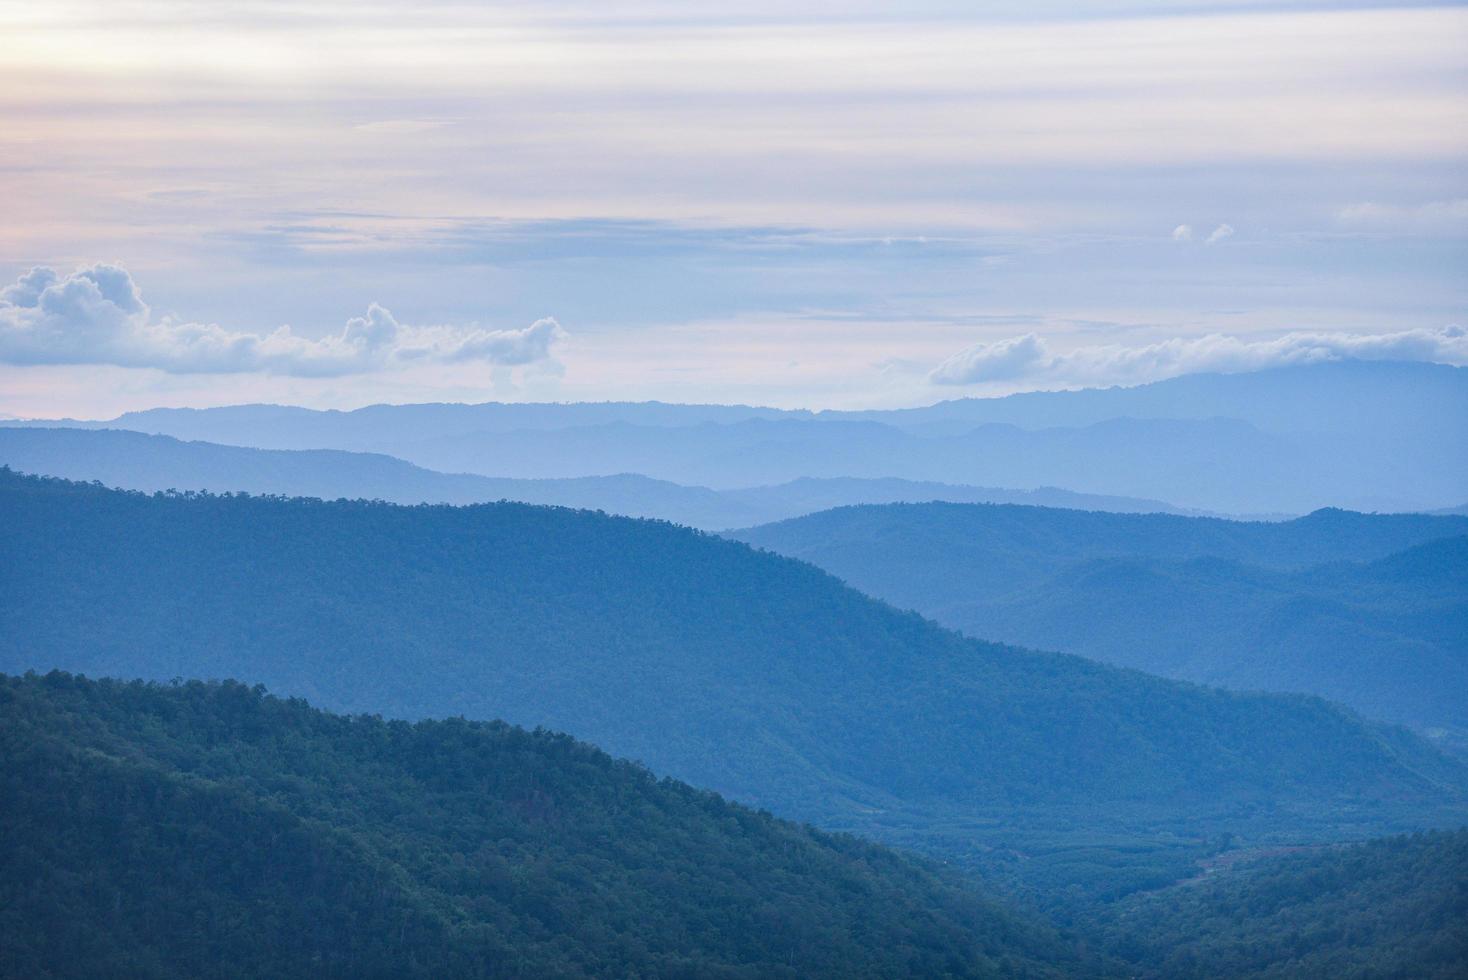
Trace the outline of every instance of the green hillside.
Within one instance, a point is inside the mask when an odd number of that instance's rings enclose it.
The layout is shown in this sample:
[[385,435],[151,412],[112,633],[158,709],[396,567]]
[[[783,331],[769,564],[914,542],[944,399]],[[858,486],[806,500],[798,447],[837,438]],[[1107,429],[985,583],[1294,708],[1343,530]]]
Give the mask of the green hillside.
[[1053,930],[1006,912],[949,875],[873,845],[796,827],[621,762],[566,736],[459,720],[410,724],[332,715],[234,683],[164,687],[53,675],[0,680],[0,975],[20,977],[557,977],[1058,976],[1083,966]]
[[867,593],[916,611],[973,636],[1081,655],[1170,677],[1238,689],[1313,693],[1347,705],[1370,717],[1432,731],[1448,744],[1468,739],[1468,522],[1462,517],[1359,514],[1329,510],[1282,523],[1240,522],[1159,515],[1117,515],[1019,507],[925,504],[847,508],[741,532],[739,539],[817,564]]
[[1133,975],[1149,978],[1331,977],[1340,980],[1397,977],[1419,980],[1456,980],[1468,965],[1468,829],[1400,837],[1261,860],[1233,869],[1216,867],[1204,878],[1126,901],[1095,915],[1088,924],[1114,953],[1123,954],[1134,966]]
[[237,678],[336,709],[414,718],[461,714],[566,730],[666,774],[790,816],[978,860],[996,848],[1027,849],[1059,832],[1131,847],[1137,838],[1171,842],[1191,854],[1217,833],[1363,835],[1438,824],[1463,808],[1466,771],[1404,731],[1374,726],[1319,700],[1209,691],[1080,660],[976,642],[864,597],[811,566],[675,526],[567,510],[504,504],[457,508],[216,496],[148,496],[9,474],[0,483],[0,577],[9,628],[0,634],[0,670],[59,668],[121,678]]

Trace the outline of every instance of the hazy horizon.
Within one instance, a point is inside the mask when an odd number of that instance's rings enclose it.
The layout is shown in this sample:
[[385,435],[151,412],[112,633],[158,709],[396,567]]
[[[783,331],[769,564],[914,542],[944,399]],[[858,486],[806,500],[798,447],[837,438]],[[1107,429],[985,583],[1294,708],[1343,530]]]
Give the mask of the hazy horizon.
[[[1015,396],[1056,394],[1135,389],[1182,378],[1238,375],[1326,364],[1361,363],[1355,358],[1346,357],[1249,369],[1188,372],[1164,378],[1112,384],[1079,384],[1027,387],[1000,393],[964,392],[932,395],[926,400],[897,405],[877,404],[840,407],[798,404],[783,405],[771,403],[700,400],[677,401],[659,398],[549,399],[544,400],[487,398],[478,400],[442,399],[415,401],[397,401],[371,400],[341,405],[324,406],[284,401],[229,401],[177,404],[149,402],[139,407],[95,417],[56,415],[28,416],[0,413],[0,421],[44,422],[51,421],[103,422],[154,411],[177,411],[243,408],[267,408],[300,409],[307,411],[349,413],[371,408],[443,405],[465,407],[488,406],[664,405],[671,407],[744,409],[816,416],[886,412],[939,407],[945,403],[969,400],[997,401]],[[1375,362],[1390,365],[1430,364],[1441,367],[1460,368],[1468,366],[1429,361],[1383,359]]]

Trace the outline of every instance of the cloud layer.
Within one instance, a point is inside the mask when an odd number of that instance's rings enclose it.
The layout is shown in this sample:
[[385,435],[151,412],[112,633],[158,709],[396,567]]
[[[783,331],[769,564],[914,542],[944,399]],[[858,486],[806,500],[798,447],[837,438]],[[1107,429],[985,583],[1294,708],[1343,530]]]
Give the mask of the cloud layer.
[[928,375],[933,384],[964,385],[998,381],[1049,382],[1067,384],[1135,383],[1199,372],[1243,372],[1284,366],[1346,359],[1422,361],[1468,366],[1468,331],[1454,325],[1437,330],[1417,329],[1390,333],[1366,334],[1323,332],[1294,332],[1270,340],[1249,340],[1217,333],[1195,338],[1178,338],[1141,346],[1095,345],[1054,353],[1043,339],[1033,333],[964,349],[943,361]]
[[300,336],[284,325],[265,335],[234,331],[216,324],[185,322],[169,317],[154,319],[129,273],[123,267],[99,264],[62,276],[49,267],[36,267],[0,291],[0,362],[21,365],[58,364],[98,364],[157,369],[172,373],[267,373],[306,377],[324,377],[357,374],[422,362],[454,363],[480,361],[508,367],[547,360],[564,331],[553,318],[544,318],[520,330],[463,329],[444,326],[411,326],[400,323],[388,309],[372,302],[363,316],[349,319],[340,333],[316,339]]

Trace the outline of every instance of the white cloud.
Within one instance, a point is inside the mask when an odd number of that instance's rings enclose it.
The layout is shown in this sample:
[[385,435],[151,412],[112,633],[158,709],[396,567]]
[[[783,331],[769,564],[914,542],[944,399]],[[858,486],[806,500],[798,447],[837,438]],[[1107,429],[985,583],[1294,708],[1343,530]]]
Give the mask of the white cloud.
[[1172,237],[1174,241],[1183,242],[1191,241],[1193,236],[1192,227],[1187,224],[1179,224],[1172,232]]
[[1225,223],[1217,226],[1210,234],[1206,240],[1206,244],[1214,244],[1234,235],[1236,230],[1230,225]]
[[58,364],[97,364],[155,368],[172,373],[230,373],[257,372],[308,377],[356,374],[425,361],[445,363],[479,361],[510,367],[548,359],[564,331],[554,319],[546,318],[518,330],[401,325],[388,309],[372,302],[363,316],[349,319],[341,332],[318,339],[304,338],[285,325],[265,335],[233,331],[217,324],[184,322],[168,317],[155,320],[128,272],[120,266],[98,264],[63,277],[50,268],[36,267],[0,292],[0,362],[21,365]]
[[994,343],[974,345],[946,359],[929,375],[932,381],[939,384],[967,384],[985,381],[1006,380],[1028,376],[1051,360],[1044,341],[1035,334],[1031,333]]
[[1336,215],[1341,224],[1364,229],[1417,232],[1461,233],[1468,229],[1468,198],[1447,199],[1414,205],[1394,205],[1365,202],[1354,203],[1343,208]]
[[1196,338],[1177,338],[1141,346],[1101,345],[1080,347],[1064,352],[1052,352],[1044,340],[1033,334],[968,348],[947,358],[930,373],[929,380],[935,384],[960,385],[992,381],[1042,381],[1060,384],[1101,384],[1136,383],[1198,372],[1230,373],[1345,359],[1419,361],[1468,366],[1468,331],[1455,325],[1436,330],[1418,329],[1390,333],[1294,332],[1270,340],[1248,340],[1218,333]]

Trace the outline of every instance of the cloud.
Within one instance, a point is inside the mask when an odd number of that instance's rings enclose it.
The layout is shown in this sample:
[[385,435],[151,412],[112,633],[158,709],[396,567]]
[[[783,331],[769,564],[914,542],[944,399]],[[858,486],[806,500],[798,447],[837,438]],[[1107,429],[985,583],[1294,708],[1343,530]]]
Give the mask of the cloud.
[[1468,197],[1428,202],[1409,206],[1379,204],[1374,202],[1359,202],[1347,206],[1338,211],[1337,218],[1342,224],[1365,229],[1427,233],[1461,233],[1468,229]]
[[932,382],[940,384],[966,384],[987,381],[1007,380],[1030,375],[1050,360],[1044,341],[1035,334],[1031,333],[994,343],[976,345],[959,352],[942,362],[930,375]]
[[1235,373],[1292,365],[1353,359],[1419,361],[1468,366],[1468,331],[1454,325],[1437,330],[1417,329],[1390,333],[1294,332],[1270,340],[1248,340],[1218,333],[1196,338],[1178,338],[1141,346],[1109,345],[1086,346],[1063,352],[1052,352],[1044,340],[1032,334],[968,348],[944,360],[928,375],[932,384],[961,385],[992,381],[1042,381],[1063,384],[1101,384],[1136,383],[1199,372]]
[[1173,241],[1184,242],[1192,241],[1193,234],[1191,226],[1187,224],[1179,224],[1172,232]]
[[1217,226],[1210,234],[1206,240],[1206,244],[1214,244],[1232,236],[1235,234],[1235,229],[1230,225],[1225,223]]
[[402,325],[388,309],[372,302],[363,316],[350,318],[340,333],[316,339],[296,335],[288,325],[264,335],[234,331],[215,324],[185,322],[169,317],[154,319],[129,273],[120,266],[98,264],[63,277],[51,268],[36,267],[0,292],[0,362],[21,365],[58,364],[95,364],[155,368],[172,373],[232,373],[255,372],[308,377],[336,376],[369,372],[424,361],[447,363],[479,361],[512,367],[549,359],[564,331],[554,319],[546,318],[518,330]]

